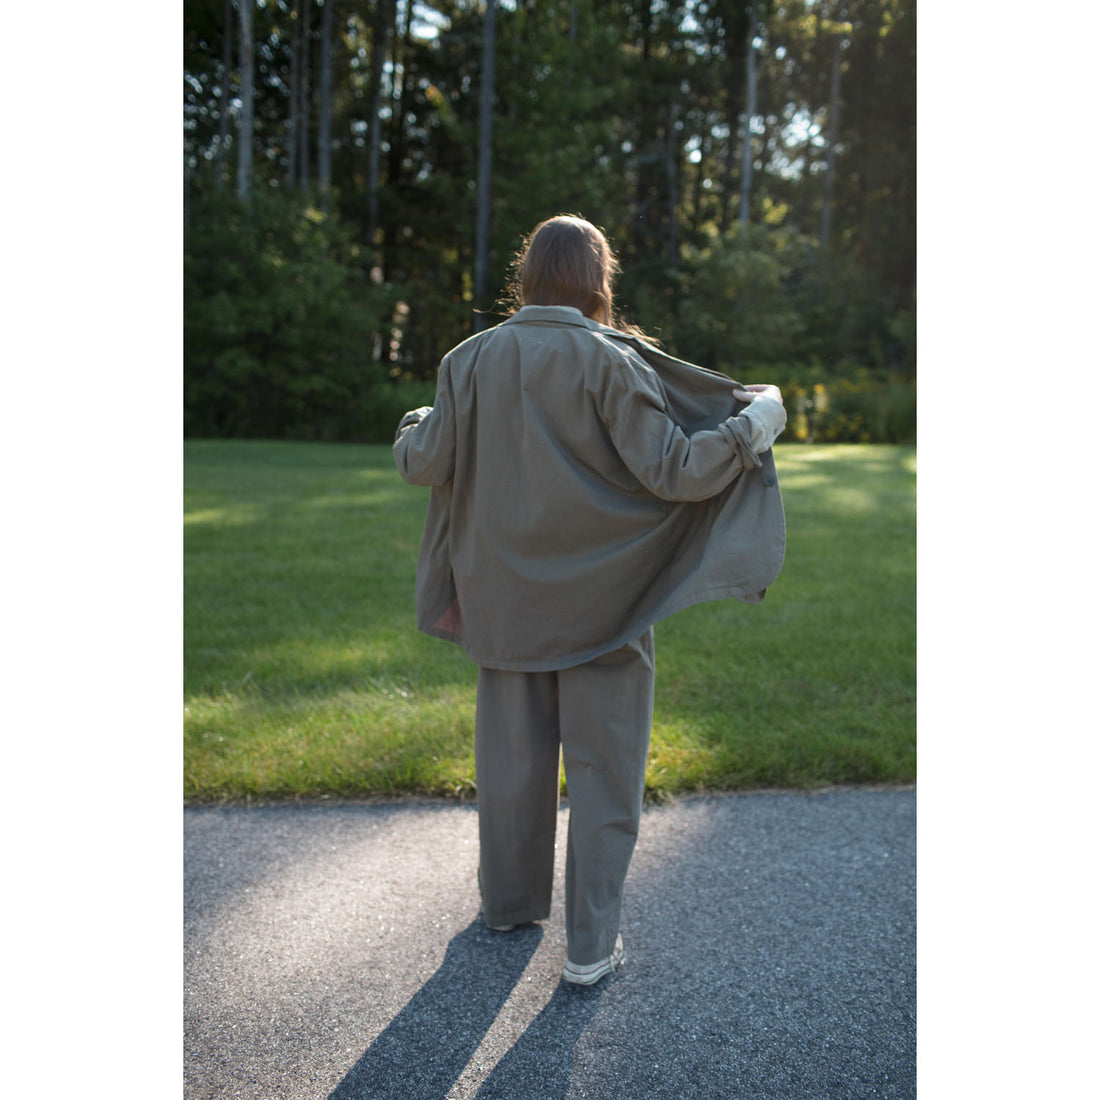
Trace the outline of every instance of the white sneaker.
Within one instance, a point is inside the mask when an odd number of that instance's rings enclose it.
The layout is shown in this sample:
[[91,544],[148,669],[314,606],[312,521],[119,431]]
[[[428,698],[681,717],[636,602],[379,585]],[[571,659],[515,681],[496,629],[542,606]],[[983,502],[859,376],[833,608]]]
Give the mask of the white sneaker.
[[575,964],[569,961],[565,964],[562,974],[565,981],[581,985],[591,985],[606,975],[616,970],[623,963],[625,956],[621,934],[617,937],[612,954],[604,959],[592,964]]

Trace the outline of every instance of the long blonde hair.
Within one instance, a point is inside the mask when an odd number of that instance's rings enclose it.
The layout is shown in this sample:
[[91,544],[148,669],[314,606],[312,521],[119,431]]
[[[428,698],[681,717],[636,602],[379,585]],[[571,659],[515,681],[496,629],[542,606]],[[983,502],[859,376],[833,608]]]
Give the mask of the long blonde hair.
[[563,305],[577,308],[586,316],[598,322],[645,338],[639,329],[617,322],[613,300],[613,282],[620,270],[619,262],[603,232],[584,218],[572,215],[558,215],[540,222],[527,238],[513,265],[511,295],[517,307],[528,305]]

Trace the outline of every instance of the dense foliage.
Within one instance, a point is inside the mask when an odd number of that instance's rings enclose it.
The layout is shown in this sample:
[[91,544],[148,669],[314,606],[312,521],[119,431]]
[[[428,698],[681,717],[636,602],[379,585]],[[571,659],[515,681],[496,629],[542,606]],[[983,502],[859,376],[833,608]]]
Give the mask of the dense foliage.
[[[509,264],[525,233],[550,213],[579,213],[605,228],[624,262],[618,295],[621,312],[678,355],[749,381],[776,381],[791,396],[793,438],[906,441],[915,432],[915,0],[618,0],[514,0],[500,5],[493,23],[492,175],[478,179],[478,101],[486,43],[486,3],[472,0],[185,0],[185,404],[188,435],[387,440],[402,409],[428,402],[441,354],[483,324],[503,316]],[[475,227],[479,187],[491,196],[486,299],[474,301]],[[242,16],[250,13],[252,98],[242,95]],[[752,103],[749,158],[743,157],[747,102]],[[250,133],[251,161],[239,157],[241,135]]]

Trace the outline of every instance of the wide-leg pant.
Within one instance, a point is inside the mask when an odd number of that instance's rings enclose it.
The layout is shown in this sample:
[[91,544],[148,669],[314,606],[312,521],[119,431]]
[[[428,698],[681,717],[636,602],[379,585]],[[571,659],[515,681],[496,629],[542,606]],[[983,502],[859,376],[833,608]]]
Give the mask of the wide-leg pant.
[[619,930],[622,890],[639,829],[653,704],[654,650],[651,629],[632,643],[580,666],[549,672],[514,672],[479,668],[475,744],[480,845],[479,877],[484,919],[491,925],[518,924],[547,918],[550,912],[559,785],[559,746],[564,763],[570,808],[566,860],[566,928],[569,961],[582,965],[610,956]]

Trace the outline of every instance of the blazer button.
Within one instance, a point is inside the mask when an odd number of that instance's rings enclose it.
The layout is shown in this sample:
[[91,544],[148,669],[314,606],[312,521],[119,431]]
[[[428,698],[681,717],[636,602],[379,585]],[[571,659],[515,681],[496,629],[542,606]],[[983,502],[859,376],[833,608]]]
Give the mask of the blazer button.
[[765,477],[763,483],[766,486],[773,486],[777,483],[777,479],[774,474],[770,474]]

